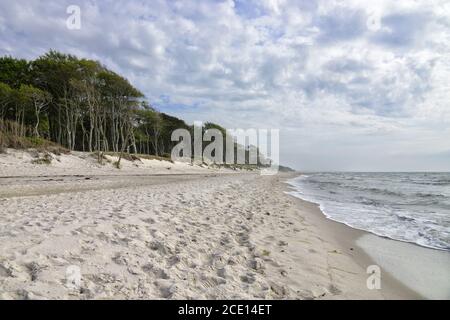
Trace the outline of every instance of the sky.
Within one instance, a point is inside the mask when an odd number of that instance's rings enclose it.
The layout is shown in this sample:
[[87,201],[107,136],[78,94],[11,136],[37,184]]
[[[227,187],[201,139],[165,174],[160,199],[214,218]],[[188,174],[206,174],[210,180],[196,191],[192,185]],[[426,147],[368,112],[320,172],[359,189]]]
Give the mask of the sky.
[[[0,0],[0,54],[33,59],[52,49],[100,61],[109,68],[125,76],[146,95],[149,102],[159,110],[184,119],[189,123],[211,121],[228,128],[280,129],[280,162],[302,171],[450,171],[450,2],[445,0],[379,0],[375,1],[339,0],[306,0],[146,1],[131,0],[75,1]],[[66,23],[72,12],[66,13],[70,5],[80,6],[80,29],[68,28]]]

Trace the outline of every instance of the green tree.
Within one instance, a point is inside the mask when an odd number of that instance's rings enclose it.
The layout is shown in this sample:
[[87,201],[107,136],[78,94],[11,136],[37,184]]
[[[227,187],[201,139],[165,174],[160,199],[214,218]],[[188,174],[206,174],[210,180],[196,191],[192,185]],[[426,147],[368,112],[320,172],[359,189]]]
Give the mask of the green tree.
[[34,133],[36,137],[40,137],[39,129],[40,121],[41,114],[45,107],[50,103],[52,99],[51,95],[47,92],[34,87],[30,85],[21,85],[19,91],[21,98],[21,102],[26,111],[31,109],[34,114]]
[[0,120],[3,120],[6,116],[8,112],[8,108],[12,103],[14,98],[13,97],[13,90],[8,84],[1,82],[0,83]]
[[0,57],[0,82],[8,84],[11,88],[18,89],[23,84],[29,84],[30,82],[31,70],[29,62],[23,59],[18,59],[8,56]]

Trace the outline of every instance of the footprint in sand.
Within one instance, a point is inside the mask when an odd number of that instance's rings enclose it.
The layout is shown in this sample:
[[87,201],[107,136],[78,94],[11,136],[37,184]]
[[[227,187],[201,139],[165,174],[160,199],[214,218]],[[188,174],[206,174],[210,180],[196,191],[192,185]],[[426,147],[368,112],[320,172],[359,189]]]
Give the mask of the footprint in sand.
[[168,273],[163,269],[159,267],[155,266],[151,264],[147,264],[143,266],[142,265],[142,270],[147,274],[156,278],[157,279],[163,279],[167,280],[171,278],[170,277]]

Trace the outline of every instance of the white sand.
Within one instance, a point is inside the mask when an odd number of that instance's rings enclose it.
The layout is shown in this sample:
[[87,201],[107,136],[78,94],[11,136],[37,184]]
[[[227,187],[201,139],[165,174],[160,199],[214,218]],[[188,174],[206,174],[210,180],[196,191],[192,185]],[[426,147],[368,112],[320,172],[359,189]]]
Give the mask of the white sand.
[[[323,299],[412,297],[408,291],[367,290],[364,260],[357,258],[355,251],[349,251],[347,243],[336,240],[334,227],[328,230],[323,218],[315,206],[286,195],[283,183],[287,176],[261,176],[257,174],[203,174],[210,169],[184,170],[185,175],[150,176],[138,174],[135,168],[132,175],[111,176],[111,169],[98,168],[105,174],[85,178],[96,171],[89,167],[77,169],[81,177],[53,175],[56,169],[42,164],[39,175],[52,177],[14,178],[0,178],[0,297],[6,299],[147,299],[155,298],[188,299],[255,299],[287,298],[298,299]],[[12,163],[8,169],[2,168],[2,175],[12,176],[37,174],[24,157],[26,169],[22,170]],[[66,272],[80,267],[81,275],[80,287],[67,283]],[[186,175],[196,170],[201,170],[202,174]],[[0,157],[3,164],[10,155]],[[69,166],[66,171],[75,170]]]
[[33,176],[82,175],[130,175],[163,174],[198,173],[207,173],[213,170],[220,172],[228,169],[214,169],[187,163],[144,159],[133,161],[129,161],[125,159],[121,159],[121,169],[114,168],[113,163],[118,160],[118,157],[106,155],[103,164],[99,164],[95,155],[87,152],[79,152],[73,151],[69,154],[62,154],[60,155],[50,154],[51,162],[49,165],[43,164],[35,164],[34,161],[44,157],[43,152],[8,149],[6,154],[0,154],[0,177]]

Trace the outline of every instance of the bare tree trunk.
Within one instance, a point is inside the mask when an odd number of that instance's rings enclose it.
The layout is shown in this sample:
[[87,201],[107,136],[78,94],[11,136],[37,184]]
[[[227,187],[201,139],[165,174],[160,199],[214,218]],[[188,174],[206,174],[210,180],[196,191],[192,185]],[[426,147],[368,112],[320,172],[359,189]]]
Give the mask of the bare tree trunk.
[[40,116],[41,106],[40,108],[36,102],[34,104],[35,109],[36,123],[34,129],[34,130],[36,137],[40,137],[38,128],[40,123]]

